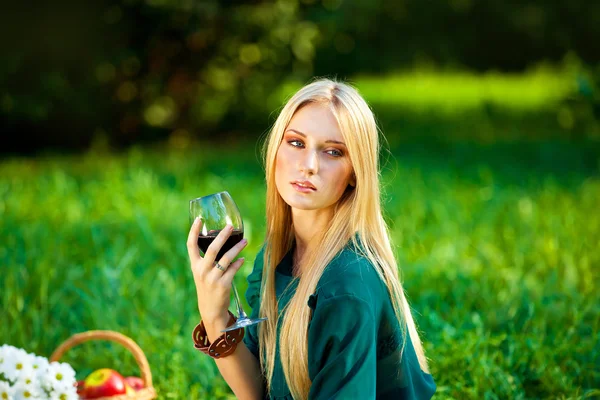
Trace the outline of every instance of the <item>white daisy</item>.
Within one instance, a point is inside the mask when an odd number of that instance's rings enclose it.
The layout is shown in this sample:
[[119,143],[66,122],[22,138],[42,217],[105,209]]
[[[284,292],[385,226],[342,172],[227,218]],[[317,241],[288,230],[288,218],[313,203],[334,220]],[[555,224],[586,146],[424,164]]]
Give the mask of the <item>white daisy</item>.
[[49,400],[78,400],[79,398],[75,387],[63,387],[61,388],[56,388],[50,393]]
[[51,390],[53,381],[51,379],[49,375],[48,368],[46,367],[45,369],[41,370],[38,369],[34,370],[37,375],[36,374],[36,379],[40,387],[44,389],[45,390]]
[[6,353],[5,351],[0,351],[0,374],[4,373],[7,357],[5,353]]
[[49,364],[48,359],[44,357],[33,355],[33,359],[32,364],[33,369],[36,370],[42,371],[46,370]]
[[29,364],[23,367],[25,368],[20,369],[15,384],[19,383],[28,386],[39,386],[39,381],[38,374]]
[[16,349],[15,347],[5,344],[0,347],[0,374],[5,372],[8,368],[9,360],[13,359],[13,354],[15,353]]
[[16,347],[6,344],[2,344],[4,345],[0,346],[0,359],[4,353],[8,351],[16,350]]
[[6,352],[11,351],[9,350],[13,347],[12,346],[5,344],[4,344],[0,346],[0,365],[3,361],[3,358]]
[[1,381],[0,379],[0,400],[12,400],[14,399],[12,387],[7,383],[9,382]]
[[2,372],[8,380],[15,381],[19,376],[23,370],[27,368],[31,368],[31,361],[29,356],[24,350],[15,348],[8,351],[5,355],[3,363],[3,368]]
[[78,400],[76,385],[75,371],[69,364],[56,362],[51,363],[45,358],[7,344],[0,346],[0,379],[0,400],[46,399],[50,398],[58,400]]
[[27,400],[39,398],[44,394],[38,387],[31,385],[26,385],[19,383],[13,387],[14,393],[13,395],[15,400]]
[[66,363],[53,362],[48,365],[47,372],[48,382],[51,387],[72,387],[76,382],[75,376],[75,372],[71,366]]

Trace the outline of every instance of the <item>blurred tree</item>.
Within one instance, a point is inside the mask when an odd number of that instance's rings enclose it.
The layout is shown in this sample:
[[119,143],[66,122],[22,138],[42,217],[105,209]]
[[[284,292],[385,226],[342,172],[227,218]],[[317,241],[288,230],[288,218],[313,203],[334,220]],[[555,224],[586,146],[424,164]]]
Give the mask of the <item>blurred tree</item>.
[[447,65],[484,71],[491,69],[510,71],[521,71],[533,63],[544,61],[559,61],[569,52],[575,53],[586,63],[594,64],[600,62],[600,42],[591,38],[600,37],[600,3],[581,0],[566,2],[558,0],[543,1],[509,2],[498,0],[475,1],[471,0],[430,1],[408,0],[391,1],[378,0],[323,0],[324,7],[311,7],[305,16],[319,25],[322,33],[315,61],[315,72],[319,74],[334,71],[343,74],[350,74],[356,71],[376,73],[415,66]]
[[[181,141],[192,135],[206,136],[218,130],[246,134],[253,124],[264,124],[264,117],[279,100],[274,90],[284,78],[295,74],[304,79],[310,75],[318,29],[314,24],[299,19],[299,4],[295,0],[271,2],[237,2],[230,4],[213,0],[198,2],[183,0],[125,0],[106,4],[84,3],[65,6],[48,5],[32,10],[13,10],[12,18],[5,18],[9,32],[2,36],[7,40],[6,62],[0,69],[2,131],[28,148],[54,146],[88,146],[94,137],[108,139],[113,145],[127,145],[137,141],[159,138],[172,134]],[[24,38],[23,43],[14,41],[15,37]]]
[[287,93],[285,82],[306,82],[311,76],[331,75],[344,78],[358,72],[379,73],[417,66],[447,65],[482,70],[493,69],[518,70],[540,60],[560,60],[568,51],[578,55],[586,64],[597,64],[600,42],[589,38],[600,37],[600,4],[583,0],[516,3],[493,0],[478,2],[470,0],[431,1],[403,0],[388,3],[382,0],[253,0],[234,2],[211,0],[94,0],[89,2],[45,3],[30,7],[23,3],[9,4],[0,16],[0,39],[4,57],[0,69],[0,131],[13,138],[0,151],[30,151],[50,147],[85,147],[95,140],[121,146],[141,141],[168,138],[183,146],[190,137],[214,137],[215,132],[231,138],[264,130],[271,114]]

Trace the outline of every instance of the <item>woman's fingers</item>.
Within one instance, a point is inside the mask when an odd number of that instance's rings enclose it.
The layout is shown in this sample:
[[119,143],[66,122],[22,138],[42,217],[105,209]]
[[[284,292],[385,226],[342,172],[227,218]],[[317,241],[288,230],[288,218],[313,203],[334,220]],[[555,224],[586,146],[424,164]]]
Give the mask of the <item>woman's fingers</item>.
[[[232,260],[234,260],[247,244],[247,240],[243,239],[235,245],[222,256],[220,260],[218,260],[219,265],[225,269],[227,269]],[[215,267],[216,273],[223,274],[224,272]]]
[[243,264],[245,260],[243,257],[238,259],[230,265],[227,269],[223,274],[222,280],[228,284],[229,286],[233,280],[235,273],[240,269]]
[[188,254],[192,264],[196,262],[197,260],[201,259],[199,252],[198,243],[198,238],[199,234],[202,224],[201,218],[196,218],[190,229],[188,236],[187,243]]
[[[223,228],[212,242],[207,249],[206,253],[204,255],[204,259],[212,265],[213,265],[219,252],[221,248],[232,233],[233,227],[229,224],[224,228]],[[227,267],[224,264],[223,267]]]

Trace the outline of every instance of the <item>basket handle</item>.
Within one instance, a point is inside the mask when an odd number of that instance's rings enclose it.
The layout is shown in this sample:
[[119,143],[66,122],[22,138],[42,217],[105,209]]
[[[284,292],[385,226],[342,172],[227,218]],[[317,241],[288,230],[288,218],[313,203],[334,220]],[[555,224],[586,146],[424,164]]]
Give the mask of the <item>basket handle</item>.
[[59,346],[50,357],[49,362],[58,361],[66,351],[73,347],[85,342],[95,340],[106,340],[118,343],[131,352],[141,371],[141,378],[145,383],[145,387],[152,388],[152,376],[148,361],[142,349],[130,338],[118,332],[106,330],[95,330],[81,333],[75,334],[68,339]]

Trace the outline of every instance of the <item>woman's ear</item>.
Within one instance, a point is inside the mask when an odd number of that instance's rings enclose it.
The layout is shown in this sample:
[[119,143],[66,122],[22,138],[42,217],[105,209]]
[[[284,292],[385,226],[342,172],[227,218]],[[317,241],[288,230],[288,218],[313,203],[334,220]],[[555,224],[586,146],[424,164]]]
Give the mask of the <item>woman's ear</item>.
[[349,185],[353,187],[356,187],[356,177],[354,173],[352,173],[352,174],[349,181]]

